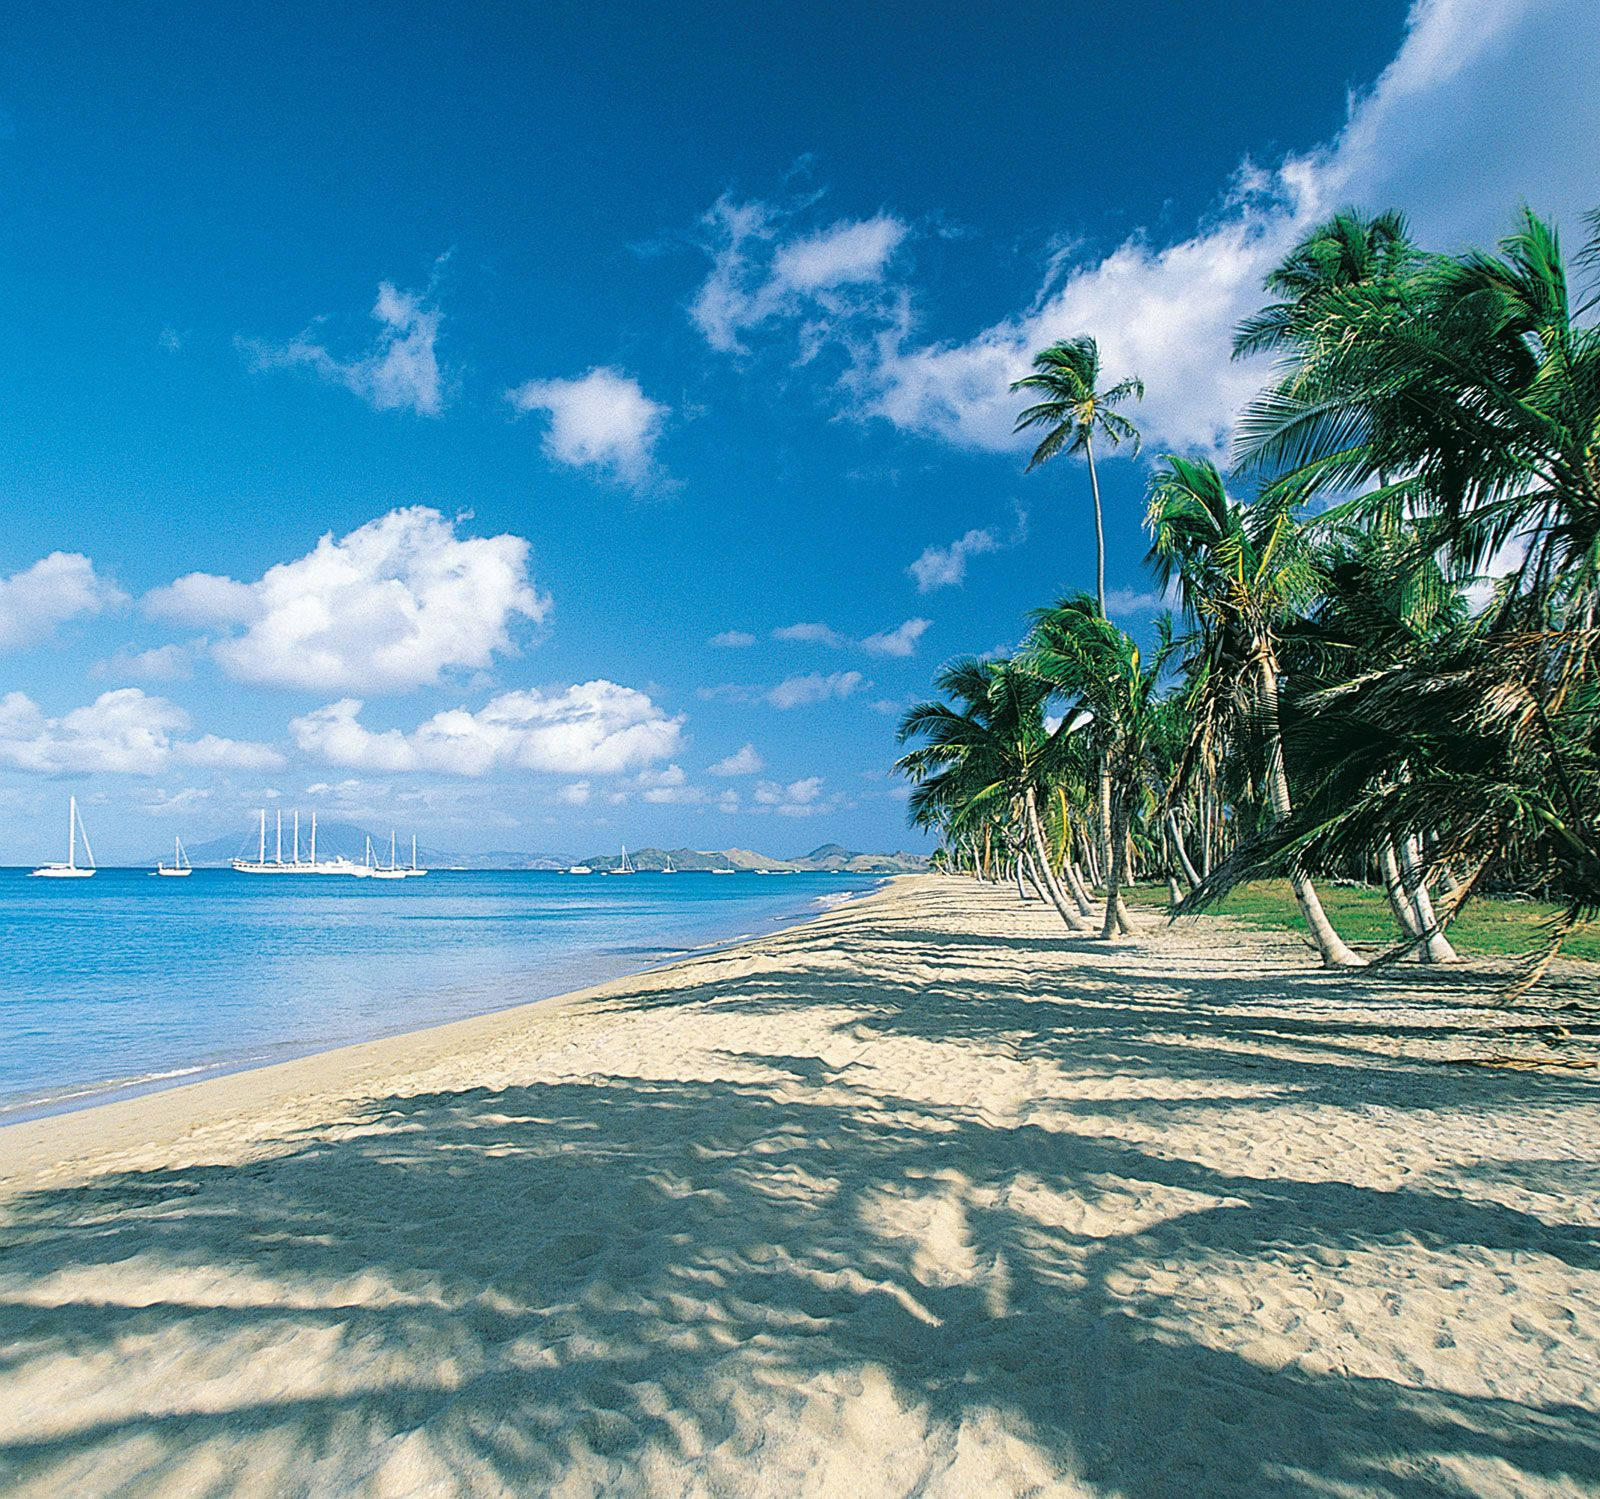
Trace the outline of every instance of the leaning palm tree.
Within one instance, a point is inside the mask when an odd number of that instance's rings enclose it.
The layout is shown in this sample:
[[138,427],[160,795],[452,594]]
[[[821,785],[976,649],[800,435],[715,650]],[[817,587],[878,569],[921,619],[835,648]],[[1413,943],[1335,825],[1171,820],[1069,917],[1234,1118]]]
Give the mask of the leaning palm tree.
[[[1169,455],[1151,481],[1147,523],[1153,538],[1149,558],[1164,589],[1177,583],[1185,612],[1199,626],[1211,699],[1234,722],[1236,744],[1259,738],[1263,751],[1266,789],[1274,817],[1282,821],[1292,810],[1291,790],[1284,759],[1280,706],[1279,636],[1283,622],[1317,598],[1320,584],[1315,558],[1285,501],[1264,499],[1248,509],[1231,498],[1214,463]],[[1290,870],[1295,895],[1325,966],[1359,966],[1362,960],[1344,943],[1328,918],[1309,874],[1298,862]]]
[[1096,595],[1102,616],[1105,612],[1105,545],[1102,505],[1093,449],[1097,433],[1111,449],[1129,440],[1136,456],[1140,445],[1140,432],[1116,408],[1129,398],[1143,399],[1144,385],[1134,376],[1100,390],[1100,361],[1097,341],[1088,335],[1056,342],[1033,356],[1033,372],[1012,383],[1011,390],[1038,393],[1042,398],[1019,413],[1013,430],[1017,433],[1029,428],[1046,428],[1028,463],[1028,472],[1061,453],[1083,453],[1089,473],[1095,520],[1097,552]]

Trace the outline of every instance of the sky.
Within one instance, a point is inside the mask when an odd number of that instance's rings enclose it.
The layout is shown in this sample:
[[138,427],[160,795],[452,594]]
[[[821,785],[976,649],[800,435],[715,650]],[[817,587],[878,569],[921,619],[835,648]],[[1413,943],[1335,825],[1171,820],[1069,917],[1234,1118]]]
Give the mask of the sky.
[[1107,10],[910,4],[330,6],[291,2],[250,12],[194,5],[33,6],[0,42],[0,864],[61,856],[68,793],[77,793],[102,863],[152,859],[172,838],[248,837],[259,806],[310,809],[448,849],[596,853],[618,846],[921,848],[891,767],[897,719],[948,658],[1014,646],[1030,609],[1093,583],[1093,531],[1084,469],[1062,458],[1029,475],[1008,384],[1054,338],[1095,335],[1109,376],[1141,375],[1144,452],[1104,463],[1110,612],[1142,631],[1157,611],[1140,530],[1148,465],[1165,451],[1219,452],[1263,370],[1228,360],[1230,328],[1261,301],[1261,277],[1303,231],[1338,206],[1401,207],[1429,246],[1492,243],[1525,204],[1558,219],[1572,245],[1600,195],[1600,99],[1586,63],[1600,52],[1600,5],[1584,0],[1355,0],[1341,7],[1249,0],[1219,8],[1137,0]]

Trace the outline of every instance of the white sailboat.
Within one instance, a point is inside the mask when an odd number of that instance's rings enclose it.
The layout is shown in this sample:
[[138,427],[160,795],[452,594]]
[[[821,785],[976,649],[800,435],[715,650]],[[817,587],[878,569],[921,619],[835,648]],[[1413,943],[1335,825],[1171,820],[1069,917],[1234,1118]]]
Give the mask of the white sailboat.
[[679,872],[673,862],[669,851],[665,856],[665,863],[660,873],[667,874],[674,874]]
[[620,864],[606,873],[612,875],[630,875],[636,872],[628,857],[625,845],[622,845]]
[[186,877],[192,873],[192,867],[183,848],[180,838],[175,835],[174,863],[171,867],[159,862],[155,872],[158,876],[171,877]]
[[[68,859],[65,864],[51,864],[31,870],[31,877],[62,878],[88,878],[97,871],[86,833],[77,814],[75,796],[69,796],[69,838]],[[76,865],[76,850],[80,835],[86,859],[86,868]]]
[[410,866],[401,868],[402,875],[406,877],[419,877],[427,874],[428,870],[419,866],[418,862],[416,834],[413,834],[411,840],[411,859]]
[[[407,873],[397,865],[395,833],[391,830],[391,854],[389,866],[374,865],[369,869],[370,876],[375,879],[394,880],[404,879]],[[370,854],[370,838],[368,844]]]

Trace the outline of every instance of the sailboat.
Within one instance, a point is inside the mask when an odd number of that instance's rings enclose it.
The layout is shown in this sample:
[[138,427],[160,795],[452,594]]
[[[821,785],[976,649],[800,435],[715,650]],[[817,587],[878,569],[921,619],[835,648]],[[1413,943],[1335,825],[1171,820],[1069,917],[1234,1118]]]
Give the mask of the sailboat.
[[613,869],[606,871],[609,875],[630,875],[636,872],[628,857],[625,845],[622,846],[620,863]]
[[158,876],[173,877],[186,877],[192,873],[192,868],[179,838],[175,834],[174,864],[170,867],[159,862],[155,872]]
[[266,840],[266,819],[264,808],[260,813],[258,856],[256,860],[235,857],[230,863],[235,871],[253,874],[290,875],[295,874],[356,876],[366,872],[363,867],[342,854],[322,861],[317,860],[317,814],[313,810],[310,822],[310,847],[308,860],[301,861],[299,847],[299,811],[293,813],[292,856],[289,861],[283,858],[283,821],[281,809],[277,812],[275,854],[272,860],[267,859]]
[[[68,859],[65,864],[51,864],[31,870],[32,877],[61,878],[87,878],[95,873],[96,869],[86,832],[77,814],[75,796],[69,796],[69,840]],[[86,858],[86,867],[78,867],[75,859],[77,843],[81,837]]]
[[[389,866],[374,865],[370,869],[370,876],[376,879],[397,880],[406,878],[406,871],[400,868],[397,863],[395,834],[391,830],[391,854]],[[368,848],[370,856],[370,839],[368,839]]]
[[417,853],[417,841],[414,833],[411,840],[411,862],[409,867],[402,867],[401,874],[406,877],[419,877],[427,874],[429,870],[419,867]]
[[667,874],[674,874],[679,872],[673,862],[669,851],[665,856],[665,863],[660,873]]

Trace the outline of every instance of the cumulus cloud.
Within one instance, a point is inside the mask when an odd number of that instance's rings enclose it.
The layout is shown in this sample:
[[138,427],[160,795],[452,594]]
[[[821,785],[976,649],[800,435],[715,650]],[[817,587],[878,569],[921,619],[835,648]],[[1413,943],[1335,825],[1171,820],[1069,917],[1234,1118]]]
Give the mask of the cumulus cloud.
[[530,688],[500,694],[475,713],[462,707],[438,713],[411,731],[368,729],[361,721],[362,701],[347,697],[292,721],[291,732],[300,749],[335,765],[388,772],[430,771],[477,777],[502,766],[576,777],[623,774],[671,757],[680,748],[684,718],[667,714],[644,693],[601,679],[546,693]]
[[756,637],[750,633],[738,630],[727,630],[710,638],[709,644],[718,648],[744,648],[752,646],[756,643]]
[[758,773],[765,768],[765,762],[752,744],[747,743],[738,750],[709,767],[711,775],[726,777],[744,776]]
[[430,303],[431,292],[406,292],[387,281],[381,283],[371,314],[380,330],[373,346],[365,354],[341,359],[317,338],[321,322],[284,345],[250,340],[240,342],[256,371],[294,367],[308,368],[328,382],[340,385],[379,410],[408,409],[424,415],[438,415],[444,406],[444,385],[436,351],[441,313]]
[[0,579],[0,650],[29,646],[47,639],[59,625],[75,617],[99,613],[126,602],[126,594],[106,577],[97,573],[90,559],[82,554],[54,552],[23,570]]
[[773,639],[795,643],[812,643],[825,645],[831,648],[840,648],[847,643],[844,637],[825,624],[817,622],[798,622],[791,625],[775,628],[772,632]]
[[531,380],[506,392],[506,398],[519,413],[546,412],[550,418],[542,444],[547,455],[564,465],[597,469],[618,481],[635,486],[645,484],[655,473],[654,450],[669,408],[646,397],[637,380],[614,368],[598,367],[575,379]]
[[822,794],[823,777],[810,776],[784,784],[772,781],[759,781],[752,795],[754,810],[792,817],[804,817],[835,810],[846,804],[844,796],[837,794],[824,798]]
[[461,537],[456,524],[429,508],[413,507],[390,512],[341,538],[326,534],[307,556],[274,566],[252,584],[197,572],[146,595],[143,608],[154,618],[215,627],[243,627],[212,646],[212,655],[229,675],[242,682],[320,691],[397,692],[438,683],[445,671],[489,668],[496,654],[512,651],[511,627],[518,619],[543,620],[551,605],[529,578],[529,544],[519,536]]
[[932,623],[929,619],[917,617],[905,621],[897,627],[865,637],[861,643],[862,649],[871,654],[893,657],[907,658],[914,654],[919,640]]
[[943,587],[958,586],[964,582],[968,559],[999,550],[1001,545],[990,530],[973,528],[946,547],[929,546],[906,570],[916,580],[919,592],[927,593]]
[[130,646],[119,649],[112,657],[96,663],[92,669],[95,676],[127,680],[157,682],[184,680],[193,676],[194,649],[187,645],[170,644],[136,652]]
[[809,353],[836,328],[877,302],[889,263],[908,232],[907,224],[888,213],[861,220],[839,220],[807,234],[791,230],[795,214],[815,203],[814,197],[799,204],[737,202],[725,193],[704,216],[705,246],[713,265],[690,305],[690,316],[711,347],[725,353],[747,353],[743,335],[775,318],[802,319]]
[[1522,199],[1574,217],[1600,197],[1600,159],[1574,157],[1569,142],[1593,138],[1600,129],[1600,95],[1566,59],[1600,50],[1600,8],[1523,0],[1417,0],[1402,48],[1371,90],[1354,98],[1346,126],[1332,143],[1266,172],[1243,163],[1219,214],[1200,233],[1162,247],[1136,235],[1105,256],[1051,275],[1028,309],[956,342],[918,343],[907,338],[904,324],[884,328],[855,385],[867,413],[962,447],[1004,452],[1020,446],[1011,431],[1018,404],[1008,389],[1036,350],[1059,338],[1089,333],[1099,340],[1107,380],[1138,372],[1148,389],[1137,419],[1154,444],[1213,450],[1225,443],[1237,411],[1261,384],[1261,365],[1229,361],[1231,330],[1262,298],[1262,277],[1309,227],[1345,202],[1406,207],[1422,232],[1487,240],[1502,232]]
[[813,673],[789,677],[769,690],[765,698],[772,706],[782,709],[790,709],[814,704],[832,699],[847,698],[869,685],[860,672],[848,671],[829,674]]
[[282,756],[268,746],[205,735],[197,740],[179,737],[192,726],[188,713],[169,701],[130,687],[104,692],[93,702],[56,717],[47,716],[35,701],[19,691],[0,697],[0,764],[41,774],[82,773],[157,775],[177,765],[222,769],[263,770],[282,766]]
[[783,642],[821,645],[831,649],[858,648],[870,654],[905,657],[914,654],[917,641],[932,622],[923,618],[913,618],[890,630],[881,631],[859,640],[853,640],[821,622],[801,622],[773,629],[772,638]]

